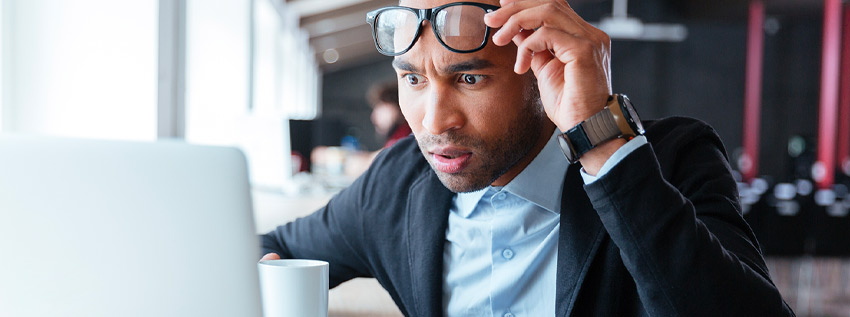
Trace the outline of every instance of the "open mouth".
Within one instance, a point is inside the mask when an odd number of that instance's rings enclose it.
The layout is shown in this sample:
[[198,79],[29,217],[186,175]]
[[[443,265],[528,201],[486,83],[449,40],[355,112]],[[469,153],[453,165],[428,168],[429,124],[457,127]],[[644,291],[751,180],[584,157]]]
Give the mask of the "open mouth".
[[[466,154],[435,154],[435,155],[448,160],[457,158]],[[468,152],[467,154],[469,154]]]
[[431,153],[433,166],[437,170],[441,172],[451,174],[461,172],[469,163],[472,153],[470,152],[452,149],[441,149]]

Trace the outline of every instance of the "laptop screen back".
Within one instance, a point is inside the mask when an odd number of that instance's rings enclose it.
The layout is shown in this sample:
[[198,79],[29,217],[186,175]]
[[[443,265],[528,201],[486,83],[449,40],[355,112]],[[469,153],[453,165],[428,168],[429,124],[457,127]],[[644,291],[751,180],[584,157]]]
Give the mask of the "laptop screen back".
[[144,143],[0,136],[0,316],[261,316],[257,271],[258,243],[254,231],[246,164],[242,153],[232,148],[193,146],[180,143]]

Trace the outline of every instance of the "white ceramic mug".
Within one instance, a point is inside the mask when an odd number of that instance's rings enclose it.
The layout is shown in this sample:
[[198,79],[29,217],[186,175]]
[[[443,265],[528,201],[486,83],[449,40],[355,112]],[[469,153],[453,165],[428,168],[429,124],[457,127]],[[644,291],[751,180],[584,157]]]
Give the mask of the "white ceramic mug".
[[283,259],[262,261],[258,263],[263,309],[265,317],[301,316],[306,317],[327,317],[328,309],[329,266],[328,262],[313,260]]

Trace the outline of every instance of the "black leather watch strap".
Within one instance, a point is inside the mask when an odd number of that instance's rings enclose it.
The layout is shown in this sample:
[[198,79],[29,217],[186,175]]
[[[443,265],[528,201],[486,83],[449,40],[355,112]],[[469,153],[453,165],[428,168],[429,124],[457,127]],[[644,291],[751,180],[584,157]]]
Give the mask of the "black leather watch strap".
[[572,128],[563,135],[567,139],[572,150],[569,154],[565,151],[568,159],[573,163],[584,154],[600,144],[611,139],[618,137],[621,133],[616,122],[613,117],[609,108],[605,107],[604,109],[590,118]]
[[579,157],[593,148],[593,146],[589,138],[586,133],[582,124],[579,124],[564,133],[563,137],[567,139],[572,150],[571,157],[567,157],[572,163]]
[[642,125],[631,103],[625,95],[613,95],[608,98],[608,103],[602,110],[588,119],[568,130],[559,137],[559,145],[565,156],[570,163],[576,163],[581,156],[595,147],[612,139],[622,137],[627,140],[644,133]]

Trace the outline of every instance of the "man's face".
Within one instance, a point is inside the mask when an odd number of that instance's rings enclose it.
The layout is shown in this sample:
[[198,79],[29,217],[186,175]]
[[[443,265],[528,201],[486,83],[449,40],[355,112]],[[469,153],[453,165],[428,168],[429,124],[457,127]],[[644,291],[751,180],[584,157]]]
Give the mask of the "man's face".
[[[499,47],[490,42],[481,50],[468,54],[453,53],[441,45],[434,36],[430,25],[426,22],[419,38],[410,51],[395,58],[393,65],[398,75],[401,110],[414,133],[421,151],[444,185],[454,192],[475,191],[491,184],[504,185],[498,181],[505,177],[513,178],[526,165],[516,164],[526,158],[545,132],[547,119],[534,89],[534,78],[531,74],[519,75],[513,72],[516,55],[516,45]],[[417,8],[430,8],[455,1],[437,0],[402,0],[399,5]],[[498,5],[496,0],[487,2]]]

